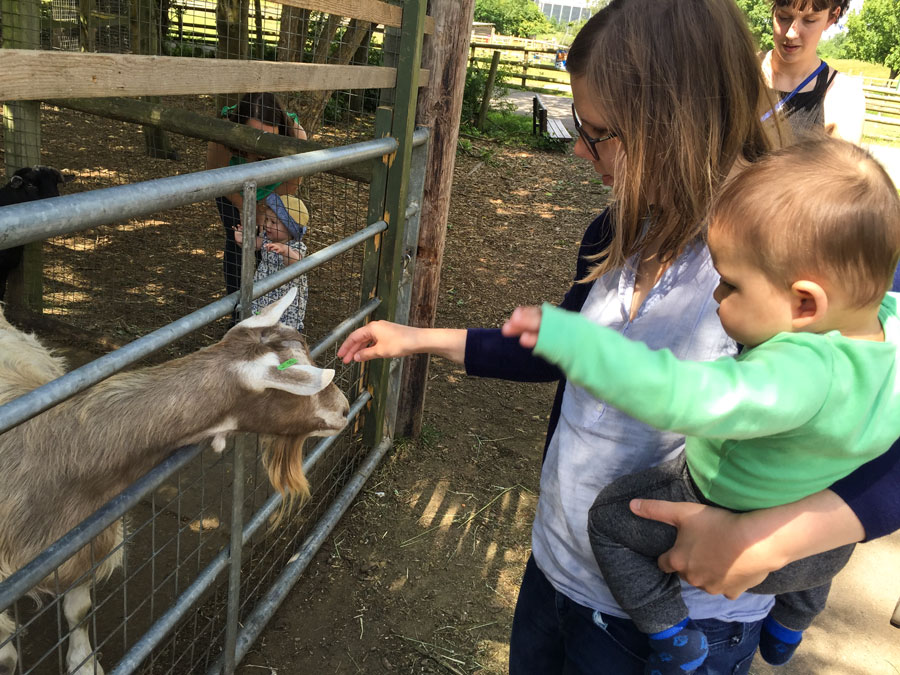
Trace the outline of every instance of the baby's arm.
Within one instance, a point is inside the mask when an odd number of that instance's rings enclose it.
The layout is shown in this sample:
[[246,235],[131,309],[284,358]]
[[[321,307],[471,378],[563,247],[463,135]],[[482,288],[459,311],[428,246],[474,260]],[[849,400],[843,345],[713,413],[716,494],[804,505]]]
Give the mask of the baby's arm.
[[284,264],[287,265],[297,262],[302,259],[302,254],[299,248],[293,247],[286,243],[278,242],[270,242],[265,245],[265,250],[276,252],[284,258]]
[[523,347],[533,342],[535,333],[539,330],[534,353],[549,362],[559,366],[570,380],[625,413],[657,428],[702,437],[740,439],[774,434],[799,427],[818,412],[828,391],[826,384],[831,377],[830,362],[815,350],[803,344],[784,341],[763,345],[745,354],[740,361],[729,357],[707,362],[680,361],[667,349],[653,350],[643,343],[630,339],[611,329],[594,323],[579,314],[544,305],[542,309],[526,308],[518,310],[502,330],[506,336],[520,334]]

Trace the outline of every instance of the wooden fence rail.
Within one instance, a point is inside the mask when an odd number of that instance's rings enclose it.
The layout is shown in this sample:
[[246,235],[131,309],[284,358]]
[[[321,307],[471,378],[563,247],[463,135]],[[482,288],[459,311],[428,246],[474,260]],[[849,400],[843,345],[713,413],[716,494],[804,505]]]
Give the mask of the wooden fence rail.
[[900,127],[900,91],[889,87],[865,85],[863,88],[866,100],[866,112],[865,121],[895,127]]

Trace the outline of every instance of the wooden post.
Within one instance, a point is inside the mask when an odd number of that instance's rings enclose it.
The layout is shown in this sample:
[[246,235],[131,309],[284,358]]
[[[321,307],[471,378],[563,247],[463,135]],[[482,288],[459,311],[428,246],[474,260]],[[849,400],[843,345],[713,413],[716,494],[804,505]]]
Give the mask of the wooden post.
[[[8,178],[18,169],[40,164],[41,133],[40,124],[40,101],[11,101],[3,104],[4,145],[5,172]],[[3,31],[3,48],[40,49],[40,0],[1,0],[0,6],[4,20]],[[10,274],[5,300],[11,305],[26,305],[35,312],[40,312],[42,307],[42,242],[35,242],[25,246],[22,264]]]
[[485,89],[476,123],[476,129],[483,130],[486,118],[490,105],[490,101],[494,86],[497,71],[500,59],[500,51],[496,50],[492,54],[492,59],[487,80],[485,85]]
[[96,23],[94,20],[94,15],[96,7],[96,0],[79,0],[80,21],[80,34],[82,51],[91,52],[96,52]]
[[[137,37],[133,36],[132,46],[136,53],[146,55],[160,55],[160,39],[159,34],[160,16],[157,0],[134,0],[133,6],[137,11],[137,22],[139,29]],[[160,159],[177,160],[179,157],[165,131],[157,126],[142,126],[142,132],[147,156]],[[159,104],[162,99],[158,96],[147,96],[142,99],[152,104]]]
[[[474,11],[474,0],[461,0],[449,2],[439,0],[432,3],[432,16],[435,21],[435,32],[425,40],[422,66],[430,70],[430,85],[420,92],[417,123],[432,127],[432,134],[429,163],[426,175],[409,321],[412,326],[433,327],[435,318],[450,201],[465,80],[467,56]],[[428,354],[407,357],[404,367],[396,431],[398,435],[418,436],[421,431],[429,361]]]
[[529,64],[528,57],[530,52],[526,49],[523,53],[523,66],[522,83],[522,87],[525,88],[526,86],[527,72]]
[[[395,92],[395,102],[391,135],[398,140],[399,148],[390,162],[386,186],[385,206],[383,219],[388,223],[388,229],[383,233],[381,245],[381,261],[378,284],[378,294],[382,301],[373,318],[391,320],[395,318],[398,288],[402,273],[402,250],[412,150],[412,144],[422,51],[422,41],[426,11],[426,0],[404,0]],[[367,445],[374,446],[394,430],[386,429],[388,390],[392,361],[378,360],[371,366],[369,381],[374,393],[373,405],[366,417],[364,440]]]

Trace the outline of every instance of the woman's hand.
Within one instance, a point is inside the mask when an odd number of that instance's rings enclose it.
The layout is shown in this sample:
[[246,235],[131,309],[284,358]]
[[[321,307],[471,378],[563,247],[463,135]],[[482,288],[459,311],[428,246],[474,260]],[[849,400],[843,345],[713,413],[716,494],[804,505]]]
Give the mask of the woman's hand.
[[362,362],[377,358],[391,358],[404,356],[414,353],[417,342],[416,338],[420,329],[380,320],[372,322],[356,330],[349,335],[339,349],[337,355],[345,364],[351,361]]
[[768,574],[781,566],[761,542],[755,545],[748,541],[742,516],[723,509],[694,503],[677,503],[646,499],[631,501],[631,509],[636,515],[670,524],[679,529],[674,547],[659,557],[658,564],[661,570],[668,573],[676,573],[687,582],[712,594],[722,594],[731,599],[737,598],[741,593],[763,581]]
[[361,362],[377,358],[393,358],[419,353],[427,353],[441,356],[457,363],[464,363],[467,332],[463,329],[417,328],[384,321],[374,321],[356,330],[349,335],[339,349],[337,355],[345,364],[351,361]]
[[237,244],[242,244],[243,238],[242,226],[239,224],[233,227],[234,233],[234,239]]
[[738,514],[720,508],[689,503],[676,503],[645,499],[632,501],[631,509],[636,515],[670,524],[679,529],[675,545],[658,559],[659,568],[666,572],[674,572],[689,583],[710,593],[721,594],[732,599],[761,582],[770,573],[794,561],[865,539],[865,530],[853,510],[832,490],[824,490],[790,504]]
[[542,316],[540,307],[534,306],[521,306],[516,308],[501,329],[503,335],[509,337],[519,336],[519,343],[526,348],[534,348],[537,342]]

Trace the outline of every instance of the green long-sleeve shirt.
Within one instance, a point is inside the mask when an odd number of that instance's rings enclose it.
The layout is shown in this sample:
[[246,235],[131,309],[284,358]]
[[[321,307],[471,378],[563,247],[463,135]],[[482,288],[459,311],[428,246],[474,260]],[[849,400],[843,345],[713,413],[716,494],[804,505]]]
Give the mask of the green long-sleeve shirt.
[[535,353],[562,368],[569,380],[622,411],[649,425],[686,434],[686,459],[692,477],[707,499],[731,509],[748,510],[792,502],[825,488],[888,449],[900,434],[900,371],[897,366],[900,347],[900,320],[896,294],[887,294],[878,313],[885,333],[885,342],[850,339],[835,331],[826,334],[782,333],[740,355],[707,362],[680,361],[668,350],[654,350],[611,329],[592,323],[580,315],[545,304]]

